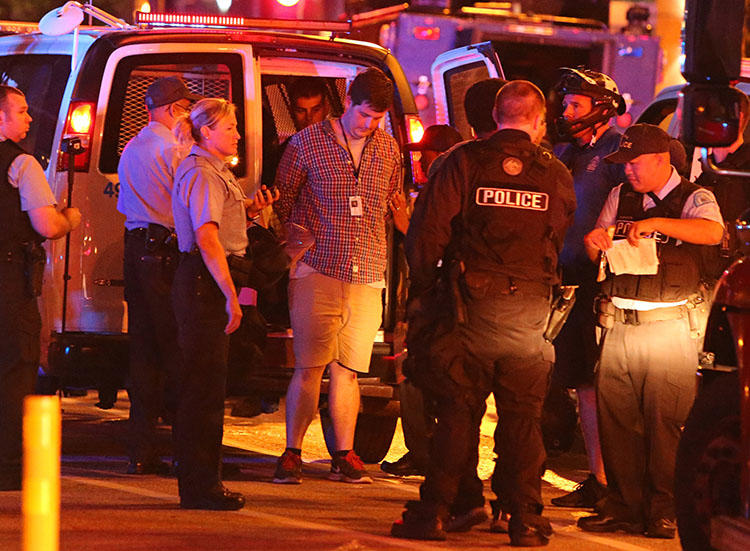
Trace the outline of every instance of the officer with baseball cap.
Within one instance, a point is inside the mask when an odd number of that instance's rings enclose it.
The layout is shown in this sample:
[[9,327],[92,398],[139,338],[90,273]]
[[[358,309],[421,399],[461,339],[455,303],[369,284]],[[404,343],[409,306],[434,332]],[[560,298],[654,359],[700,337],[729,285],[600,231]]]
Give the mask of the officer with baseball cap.
[[156,426],[159,416],[166,410],[173,409],[174,404],[163,404],[165,384],[174,384],[179,369],[178,360],[180,356],[177,340],[177,330],[170,299],[177,254],[171,198],[175,170],[188,151],[177,141],[172,132],[179,118],[189,113],[192,101],[201,97],[190,92],[181,78],[174,76],[156,79],[147,89],[144,100],[149,114],[149,122],[124,148],[118,167],[120,186],[117,209],[125,215],[124,279],[125,283],[125,298],[128,304],[128,330],[130,338],[130,401],[129,474],[167,474],[170,468],[159,459],[156,441]]
[[[630,266],[616,274],[607,273],[600,289],[606,298],[597,302],[598,321],[604,332],[596,384],[601,445],[609,492],[603,503],[598,506],[599,514],[579,519],[578,526],[586,531],[643,533],[652,538],[673,538],[675,534],[673,492],[675,458],[680,433],[694,398],[700,327],[696,319],[706,248],[720,243],[723,232],[722,218],[713,194],[680,176],[670,162],[670,136],[656,125],[636,124],[626,131],[617,150],[605,158],[606,162],[624,165],[627,180],[610,192],[593,230],[584,239],[589,258],[596,261],[620,239],[636,247],[643,239],[655,239],[659,270],[652,276]],[[614,226],[614,239],[607,231]]]

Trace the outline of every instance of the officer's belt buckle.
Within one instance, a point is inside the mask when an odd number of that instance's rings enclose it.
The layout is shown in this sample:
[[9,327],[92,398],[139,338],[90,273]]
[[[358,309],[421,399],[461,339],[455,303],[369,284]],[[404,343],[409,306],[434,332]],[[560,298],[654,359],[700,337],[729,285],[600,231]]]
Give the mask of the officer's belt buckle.
[[623,323],[631,325],[640,325],[639,316],[639,311],[634,309],[621,309],[622,314],[623,318]]

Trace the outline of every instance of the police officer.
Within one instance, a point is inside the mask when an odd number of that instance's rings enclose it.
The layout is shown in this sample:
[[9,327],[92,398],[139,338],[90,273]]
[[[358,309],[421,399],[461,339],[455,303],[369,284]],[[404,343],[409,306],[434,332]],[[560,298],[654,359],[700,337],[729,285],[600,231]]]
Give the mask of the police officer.
[[175,427],[175,439],[180,507],[189,509],[235,510],[244,507],[244,496],[229,490],[221,483],[221,452],[229,335],[239,327],[242,315],[237,292],[250,268],[243,260],[248,241],[246,230],[247,218],[255,216],[275,199],[264,187],[251,200],[247,198],[225,162],[236,153],[239,136],[234,106],[225,100],[211,98],[198,101],[188,116],[178,122],[177,131],[180,136],[193,139],[195,144],[177,169],[172,198],[174,219],[181,256],[175,276],[172,295],[183,365]]
[[170,468],[158,458],[156,424],[165,407],[173,412],[175,404],[164,404],[165,381],[173,385],[180,370],[176,323],[171,305],[171,288],[177,261],[177,242],[173,237],[174,225],[171,206],[171,196],[175,171],[187,152],[171,132],[179,117],[190,111],[191,101],[197,99],[178,77],[159,78],[146,89],[145,101],[150,121],[124,148],[118,167],[119,187],[118,210],[125,215],[124,265],[125,297],[128,304],[128,320],[130,371],[130,443],[128,474],[167,474]]
[[0,491],[21,490],[22,426],[23,397],[33,392],[40,356],[40,341],[41,321],[36,298],[41,292],[41,279],[45,264],[45,254],[41,244],[45,239],[55,239],[63,236],[79,225],[81,218],[79,209],[67,207],[58,212],[55,208],[56,200],[47,182],[42,168],[35,158],[25,153],[18,143],[26,137],[32,120],[24,94],[18,88],[0,84]]
[[697,319],[694,298],[701,280],[701,260],[706,247],[720,243],[723,232],[722,218],[712,193],[682,178],[670,164],[669,151],[670,137],[656,125],[637,124],[626,130],[618,150],[605,158],[607,162],[624,164],[627,181],[611,191],[593,230],[584,239],[591,260],[598,260],[601,252],[614,246],[606,228],[614,226],[614,239],[637,245],[647,238],[654,239],[659,271],[654,275],[634,275],[643,272],[629,265],[620,268],[617,275],[609,274],[601,289],[609,299],[599,303],[600,322],[605,328],[596,385],[602,450],[609,492],[597,515],[579,519],[578,524],[584,531],[645,533],[650,538],[673,538],[675,534],[673,492],[675,458],[680,432],[693,401],[695,390],[695,372],[698,361]]
[[435,284],[438,262],[449,274],[448,288],[454,291],[447,300],[454,303],[455,328],[448,347],[438,338],[432,344],[432,373],[440,378],[436,395],[438,424],[432,442],[430,467],[420,493],[422,501],[408,504],[402,519],[392,525],[392,536],[419,539],[445,539],[443,524],[463,478],[477,477],[471,457],[477,453],[479,429],[488,393],[495,392],[501,428],[496,435],[499,470],[492,487],[502,502],[502,509],[511,513],[509,531],[512,546],[545,545],[552,531],[542,512],[540,475],[545,458],[540,426],[540,419],[554,349],[543,340],[552,287],[558,283],[557,260],[566,229],[572,223],[575,201],[572,179],[567,169],[550,152],[538,146],[545,133],[545,98],[539,89],[528,81],[511,81],[498,92],[494,112],[499,130],[488,139],[463,143],[451,151],[424,194],[418,198],[406,241],[411,281],[410,298],[426,295]]
[[583,237],[592,230],[609,191],[625,179],[622,165],[604,163],[603,158],[617,149],[621,134],[608,124],[612,117],[625,112],[626,105],[613,80],[605,74],[586,69],[561,68],[561,77],[554,90],[561,98],[563,111],[556,123],[557,134],[566,142],[556,145],[554,152],[573,174],[577,205],[574,222],[567,234],[560,257],[564,285],[578,285],[576,301],[567,320],[555,342],[556,361],[553,373],[553,384],[576,389],[581,428],[591,474],[571,493],[551,499],[555,506],[591,508],[606,494],[606,482],[599,442],[594,385],[594,369],[599,353],[597,342],[593,304],[598,288],[596,281],[596,267],[592,265],[583,247]]

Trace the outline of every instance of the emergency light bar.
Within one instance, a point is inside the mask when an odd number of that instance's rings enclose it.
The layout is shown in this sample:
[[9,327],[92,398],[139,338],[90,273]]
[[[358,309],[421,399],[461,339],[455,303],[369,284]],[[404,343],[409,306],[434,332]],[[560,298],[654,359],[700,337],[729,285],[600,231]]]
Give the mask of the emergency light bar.
[[135,16],[136,25],[151,27],[172,28],[178,27],[193,28],[246,29],[266,29],[289,30],[323,31],[345,33],[349,32],[351,27],[349,22],[335,22],[311,20],[274,19],[250,18],[231,16],[155,13],[136,11]]
[[304,20],[250,18],[235,16],[157,13],[135,11],[135,23],[140,26],[163,28],[171,28],[180,27],[184,28],[245,29],[265,29],[307,31],[316,31],[336,33],[350,33],[353,28],[364,26],[379,21],[393,18],[408,7],[408,2],[402,4],[352,15],[351,20],[343,21]]

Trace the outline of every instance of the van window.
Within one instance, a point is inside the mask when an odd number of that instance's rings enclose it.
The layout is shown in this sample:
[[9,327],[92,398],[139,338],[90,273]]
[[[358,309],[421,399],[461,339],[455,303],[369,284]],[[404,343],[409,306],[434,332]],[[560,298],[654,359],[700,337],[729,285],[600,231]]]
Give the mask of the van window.
[[471,136],[471,128],[467,120],[463,102],[466,92],[475,82],[489,78],[489,72],[484,62],[478,61],[451,69],[445,72],[444,77],[444,82],[447,100],[448,113],[449,119],[454,128],[456,128],[462,136]]
[[29,132],[20,145],[35,156],[45,170],[48,166],[62,98],[70,72],[70,55],[25,55],[0,56],[0,82],[19,88],[25,94],[32,120]]
[[[221,97],[233,102],[237,109],[238,128],[244,128],[244,89],[242,79],[242,58],[236,54],[184,54],[179,56],[180,63],[175,63],[175,54],[161,55],[131,56],[120,62],[116,70],[108,103],[99,167],[102,173],[116,173],[121,153],[125,146],[148,122],[148,113],[144,101],[146,90],[156,79],[169,76],[178,76],[182,78],[191,92],[206,97]],[[245,149],[243,137],[238,146],[240,154],[239,164],[232,169],[239,178],[245,175],[246,160],[241,156]]]

